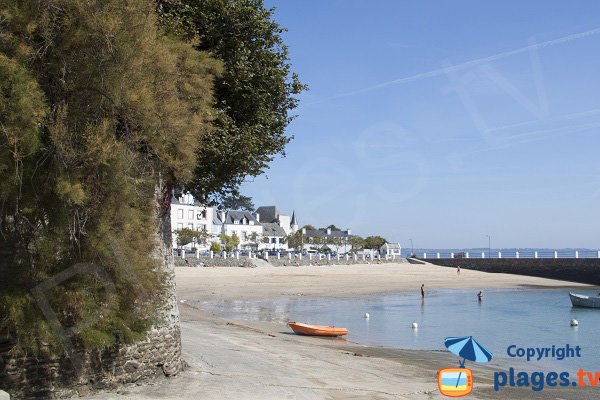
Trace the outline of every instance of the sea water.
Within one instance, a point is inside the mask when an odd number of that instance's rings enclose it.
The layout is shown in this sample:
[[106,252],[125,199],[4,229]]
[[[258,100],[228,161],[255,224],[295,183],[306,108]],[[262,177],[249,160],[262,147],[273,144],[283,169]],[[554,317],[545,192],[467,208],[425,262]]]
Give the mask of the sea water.
[[[563,347],[568,344],[572,347],[581,346],[581,357],[567,358],[560,360],[549,358],[527,362],[532,368],[543,367],[571,371],[581,368],[600,372],[600,309],[572,308],[567,289],[491,289],[485,290],[481,303],[477,297],[478,290],[434,290],[428,289],[426,299],[421,299],[420,293],[403,293],[354,298],[305,298],[298,296],[265,301],[198,301],[197,306],[214,312],[226,318],[243,320],[281,322],[298,321],[318,325],[330,325],[349,328],[348,340],[361,344],[406,349],[445,350],[443,339],[450,336],[472,336],[496,356],[508,363],[511,358],[507,353],[508,347],[513,345],[523,348]],[[579,327],[570,326],[571,319],[578,319]],[[589,290],[577,292],[592,295],[598,294]],[[412,328],[413,321],[418,323],[417,330]],[[365,313],[369,313],[370,318],[364,318]]]

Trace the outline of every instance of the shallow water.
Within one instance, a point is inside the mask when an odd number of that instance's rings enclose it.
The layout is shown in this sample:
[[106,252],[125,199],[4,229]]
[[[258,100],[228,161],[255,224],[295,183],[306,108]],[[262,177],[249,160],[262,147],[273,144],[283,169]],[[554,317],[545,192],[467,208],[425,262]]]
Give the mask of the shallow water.
[[[227,318],[254,321],[285,322],[292,320],[313,324],[347,327],[349,331],[348,339],[361,344],[410,349],[444,350],[443,338],[450,336],[473,336],[498,358],[508,361],[507,348],[511,345],[522,347],[562,347],[566,345],[581,347],[581,358],[566,358],[561,361],[554,359],[533,360],[527,363],[531,368],[540,367],[571,371],[581,368],[600,372],[600,310],[577,308],[572,309],[567,290],[520,290],[485,290],[483,301],[477,301],[477,291],[439,290],[429,290],[426,299],[422,301],[419,294],[394,294],[355,298],[310,298],[296,297],[264,301],[197,301],[195,305]],[[578,319],[579,327],[570,327],[570,319]],[[411,327],[413,321],[418,323],[418,330]],[[368,311],[370,319],[363,318]]]

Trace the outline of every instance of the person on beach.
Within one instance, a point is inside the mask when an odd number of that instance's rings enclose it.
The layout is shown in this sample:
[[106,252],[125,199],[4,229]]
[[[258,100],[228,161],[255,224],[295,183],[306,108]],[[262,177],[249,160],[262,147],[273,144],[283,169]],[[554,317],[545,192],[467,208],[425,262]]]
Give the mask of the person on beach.
[[461,276],[460,275],[460,266],[457,266],[457,275]]
[[425,298],[425,293],[424,284],[422,284],[420,290],[421,290],[421,294],[422,298]]
[[483,292],[480,290],[477,296],[478,297],[478,301],[481,302],[483,297]]

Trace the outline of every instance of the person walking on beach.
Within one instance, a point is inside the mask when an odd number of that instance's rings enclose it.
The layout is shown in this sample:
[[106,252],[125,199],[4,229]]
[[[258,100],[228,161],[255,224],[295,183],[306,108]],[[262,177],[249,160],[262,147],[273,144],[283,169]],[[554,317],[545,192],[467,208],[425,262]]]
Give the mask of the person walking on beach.
[[461,265],[457,266],[457,275],[460,276],[460,266]]
[[424,284],[422,284],[420,289],[422,298],[425,298],[425,293]]

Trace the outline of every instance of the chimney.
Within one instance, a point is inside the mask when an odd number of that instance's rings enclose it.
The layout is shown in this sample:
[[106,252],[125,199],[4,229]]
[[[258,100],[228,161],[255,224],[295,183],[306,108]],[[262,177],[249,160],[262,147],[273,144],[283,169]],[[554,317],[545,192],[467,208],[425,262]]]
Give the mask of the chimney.
[[255,213],[255,217],[258,222],[260,222],[260,215],[259,213]]
[[346,233],[349,237],[351,234],[351,230],[349,229],[347,229]]
[[225,211],[220,211],[220,219],[222,223],[225,223],[226,213]]
[[327,228],[326,233],[328,234],[326,235],[331,235],[331,228]]
[[306,228],[302,228],[302,230],[301,230],[303,235],[306,235]]

